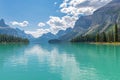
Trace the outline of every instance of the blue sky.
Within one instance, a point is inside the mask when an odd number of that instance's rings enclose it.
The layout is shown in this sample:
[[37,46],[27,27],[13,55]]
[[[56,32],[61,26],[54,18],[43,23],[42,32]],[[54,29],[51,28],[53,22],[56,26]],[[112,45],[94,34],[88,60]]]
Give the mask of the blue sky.
[[29,25],[29,29],[28,27],[24,29],[31,30],[36,29],[38,22],[44,22],[48,20],[50,15],[60,16],[63,15],[56,11],[59,10],[58,4],[53,4],[56,3],[56,1],[60,4],[61,3],[60,0],[51,0],[52,1],[48,0],[0,0],[0,18],[4,18],[9,25],[10,20],[11,21],[17,21],[21,22],[25,20],[29,21],[31,24]]
[[60,29],[65,30],[66,28],[73,27],[75,22],[79,17],[82,14],[86,15],[90,15],[97,9],[103,6],[112,0],[0,0],[0,18],[1,18],[5,19],[6,23],[10,25],[11,27],[15,28],[17,27],[23,30],[25,30],[25,32],[31,34],[36,37],[38,37],[45,33],[49,32],[53,32],[51,33],[56,34]]

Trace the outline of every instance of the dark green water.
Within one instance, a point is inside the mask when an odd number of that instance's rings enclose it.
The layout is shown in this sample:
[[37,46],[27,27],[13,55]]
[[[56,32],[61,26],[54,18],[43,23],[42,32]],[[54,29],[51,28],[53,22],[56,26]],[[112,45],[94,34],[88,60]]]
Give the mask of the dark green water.
[[31,44],[27,45],[21,44],[0,44],[0,80],[120,80],[120,46],[106,45],[101,45],[83,44]]

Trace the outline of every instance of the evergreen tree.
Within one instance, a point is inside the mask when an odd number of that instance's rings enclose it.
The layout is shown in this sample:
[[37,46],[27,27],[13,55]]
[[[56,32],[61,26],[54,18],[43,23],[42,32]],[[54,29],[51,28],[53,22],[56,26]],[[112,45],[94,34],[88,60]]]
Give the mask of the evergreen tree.
[[112,29],[111,36],[111,41],[114,42],[114,31]]
[[118,42],[118,27],[116,22],[115,27],[115,40],[113,41]]
[[100,37],[99,33],[97,33],[96,38],[96,42],[99,42],[100,41]]
[[106,33],[105,32],[101,33],[103,34],[103,42],[107,42]]
[[10,35],[0,34],[0,43],[4,43],[17,42],[28,43],[30,41],[28,39],[24,39],[19,37],[12,36]]

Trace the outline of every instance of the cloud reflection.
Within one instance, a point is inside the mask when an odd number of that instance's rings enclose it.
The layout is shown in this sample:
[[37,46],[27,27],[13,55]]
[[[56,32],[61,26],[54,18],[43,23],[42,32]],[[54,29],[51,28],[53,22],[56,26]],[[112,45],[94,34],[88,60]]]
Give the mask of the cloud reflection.
[[7,63],[5,64],[8,64],[12,66],[16,66],[17,67],[21,65],[24,66],[29,66],[27,67],[31,66],[30,63],[34,63],[35,60],[37,60],[35,64],[33,65],[40,65],[40,66],[44,65],[49,66],[49,71],[52,73],[57,73],[61,75],[62,79],[63,80],[77,80],[81,79],[83,80],[87,77],[84,76],[88,76],[88,78],[92,78],[89,80],[94,80],[98,79],[98,75],[96,74],[96,70],[93,68],[83,68],[80,66],[78,65],[81,63],[77,63],[75,56],[72,54],[67,54],[69,53],[62,51],[64,52],[60,52],[55,46],[52,50],[50,50],[43,48],[39,45],[34,45],[34,46],[27,48],[19,55],[16,55],[12,56],[9,58]]

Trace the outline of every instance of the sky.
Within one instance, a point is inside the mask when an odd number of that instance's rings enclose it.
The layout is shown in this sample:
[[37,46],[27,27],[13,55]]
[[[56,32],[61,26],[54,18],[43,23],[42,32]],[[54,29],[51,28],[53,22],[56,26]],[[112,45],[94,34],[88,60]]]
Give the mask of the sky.
[[112,0],[0,0],[0,18],[3,18],[7,24],[14,28],[18,28],[25,31],[26,33],[31,34],[36,38],[41,36],[46,33],[50,32],[54,34],[55,34],[60,30],[65,30],[70,27],[73,28],[76,20],[82,15],[89,15],[93,14],[94,11],[99,8],[105,5],[111,1]]

